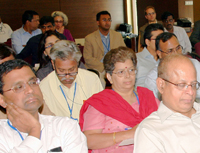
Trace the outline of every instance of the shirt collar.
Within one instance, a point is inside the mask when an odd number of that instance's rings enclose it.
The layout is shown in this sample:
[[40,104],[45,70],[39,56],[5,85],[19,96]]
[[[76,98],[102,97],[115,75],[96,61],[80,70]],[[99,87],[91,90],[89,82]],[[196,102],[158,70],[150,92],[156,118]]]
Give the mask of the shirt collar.
[[99,31],[101,38],[107,38],[105,37],[109,38],[109,34],[108,32],[107,36],[104,36],[100,31],[99,29]]

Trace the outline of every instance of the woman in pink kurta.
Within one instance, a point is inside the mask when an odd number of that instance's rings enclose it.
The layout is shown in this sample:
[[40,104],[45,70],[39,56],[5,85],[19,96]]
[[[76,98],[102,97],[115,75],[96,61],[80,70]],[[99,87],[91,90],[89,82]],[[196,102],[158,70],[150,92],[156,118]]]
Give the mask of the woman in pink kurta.
[[103,91],[94,95],[85,102],[81,110],[80,115],[80,125],[82,130],[86,136],[88,141],[88,148],[92,150],[92,152],[97,153],[133,153],[133,140],[131,144],[122,146],[118,145],[124,140],[129,139],[134,139],[134,134],[138,124],[146,117],[152,113],[152,112],[157,110],[158,102],[151,91],[146,88],[140,87],[137,88],[137,92],[134,91],[135,78],[136,72],[136,62],[137,64],[135,53],[131,49],[124,47],[119,47],[108,52],[104,58],[104,66],[106,73],[108,79],[112,85],[112,89],[106,89]]

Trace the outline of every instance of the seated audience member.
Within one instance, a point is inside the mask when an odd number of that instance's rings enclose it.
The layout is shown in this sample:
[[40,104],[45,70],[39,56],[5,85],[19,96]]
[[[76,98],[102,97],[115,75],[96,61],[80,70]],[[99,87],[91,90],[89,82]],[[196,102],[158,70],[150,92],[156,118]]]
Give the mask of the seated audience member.
[[44,99],[47,104],[52,112],[57,116],[67,116],[78,121],[79,117],[79,113],[84,100],[86,100],[94,94],[99,92],[103,90],[100,80],[97,75],[92,72],[79,68],[78,67],[79,62],[82,55],[78,47],[74,42],[65,40],[61,40],[54,44],[50,52],[50,56],[54,71],[50,73],[47,77],[42,80],[40,87],[44,96]]
[[67,40],[74,41],[74,40],[69,30],[67,29],[65,29],[65,25],[66,27],[68,23],[68,19],[67,15],[60,11],[55,11],[50,15],[54,18],[55,26],[56,31],[64,35],[67,39]]
[[[24,59],[30,56],[31,54],[32,56],[32,60],[31,65],[34,66],[35,66],[35,64],[39,62],[38,59],[38,49],[39,43],[42,37],[45,32],[50,30],[52,31],[56,30],[55,29],[54,19],[50,16],[43,16],[40,20],[40,29],[42,30],[42,34],[37,35],[29,39],[29,42],[28,40],[27,44],[21,52],[21,53],[17,55],[17,58],[22,59]],[[66,37],[62,34],[58,33],[61,40],[62,39],[66,39]]]
[[[164,58],[166,56],[172,54],[181,54],[182,52],[182,47],[179,43],[177,38],[175,34],[166,32],[165,32],[156,37],[156,47],[157,53],[160,59]],[[160,100],[160,96],[156,85],[156,80],[158,75],[157,66],[155,66],[147,75],[145,81],[145,87],[146,87],[154,92],[155,97],[159,98]],[[190,58],[190,59],[194,65],[197,71],[197,80],[200,81],[200,62],[195,59]],[[200,90],[197,90],[197,98],[200,98]]]
[[111,14],[107,11],[102,11],[96,14],[96,21],[99,29],[90,34],[85,37],[85,41],[83,55],[85,61],[85,65],[87,69],[93,69],[98,71],[99,72],[102,85],[105,86],[105,73],[103,63],[104,56],[105,56],[107,52],[108,52],[112,49],[116,48],[120,46],[126,46],[123,39],[121,34],[120,33],[110,29],[112,20],[111,18]]
[[[190,42],[191,40],[192,47],[196,47],[194,46],[198,43],[200,46],[200,19],[198,22],[197,20],[194,24],[193,32],[192,33],[190,37]],[[200,50],[199,51],[200,53]]]
[[156,53],[155,44],[155,40],[157,36],[158,35],[164,31],[163,26],[160,24],[151,24],[146,27],[144,35],[145,45],[143,51],[136,54],[137,58],[137,69],[138,71],[136,77],[136,87],[139,86],[144,86],[144,81],[146,76],[149,71],[157,65],[158,65],[159,60],[157,55]]
[[167,32],[174,33],[177,37],[178,40],[180,44],[183,48],[182,52],[184,53],[182,54],[187,54],[187,52],[191,53],[191,51],[192,47],[188,36],[186,32],[182,27],[174,26],[174,15],[172,13],[168,12],[164,12],[161,17],[163,24],[163,25],[165,28],[165,32]]
[[199,88],[199,83],[196,76],[197,76],[195,68],[192,62],[185,56],[178,54],[173,54],[165,57],[159,64],[158,69],[157,87],[162,96],[162,101],[157,111],[153,113],[141,122],[138,127],[135,134],[134,147],[134,153],[153,153],[157,152],[168,153],[200,153],[200,144],[199,146],[200,139],[200,119],[200,105],[195,102],[196,92]]
[[162,24],[162,23],[161,21],[157,21],[156,16],[156,12],[154,7],[152,6],[147,6],[144,11],[145,17],[147,19],[148,23],[147,23],[141,27],[139,29],[140,40],[140,44],[143,46],[145,46],[144,35],[145,30],[148,25],[153,23],[157,23]]
[[34,72],[28,63],[18,59],[19,60],[11,60],[4,63],[0,65],[0,105],[6,108],[8,119],[0,120],[0,152],[31,153],[53,152],[76,153],[87,153],[87,147],[86,138],[80,130],[78,123],[66,117],[59,117],[42,115],[38,113],[38,108],[42,106],[43,100],[42,94],[39,85],[39,79],[35,76]]
[[30,38],[41,33],[41,31],[42,30],[38,29],[39,23],[39,16],[37,12],[31,10],[26,10],[22,16],[22,20],[23,26],[19,29],[15,30],[12,34],[11,38],[12,44],[12,46],[16,53],[19,54],[26,45],[26,44]]
[[0,16],[0,43],[8,42],[6,41],[11,38],[11,35],[13,32],[9,25],[7,24],[2,22],[1,15]]
[[126,47],[118,47],[120,48],[113,49],[106,54],[103,61],[106,74],[107,78],[112,85],[112,89],[106,89],[92,96],[92,97],[85,101],[80,112],[80,125],[82,130],[86,136],[88,144],[88,148],[93,150],[94,153],[112,152],[119,153],[128,153],[133,151],[133,144],[125,146],[118,146],[123,140],[130,139],[134,137],[135,131],[138,125],[142,120],[153,112],[157,110],[159,101],[155,98],[152,92],[146,88],[140,87],[137,88],[137,92],[134,91],[135,78],[136,72],[136,66],[137,62],[136,57],[134,51]]

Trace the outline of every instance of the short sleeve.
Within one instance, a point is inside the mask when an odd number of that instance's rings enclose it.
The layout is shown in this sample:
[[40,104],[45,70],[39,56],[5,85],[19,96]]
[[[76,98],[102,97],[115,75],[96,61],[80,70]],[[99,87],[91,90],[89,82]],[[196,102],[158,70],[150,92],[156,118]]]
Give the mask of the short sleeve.
[[83,117],[84,117],[83,130],[83,131],[90,130],[100,129],[104,129],[105,125],[106,115],[105,115],[94,108],[95,107],[89,106]]

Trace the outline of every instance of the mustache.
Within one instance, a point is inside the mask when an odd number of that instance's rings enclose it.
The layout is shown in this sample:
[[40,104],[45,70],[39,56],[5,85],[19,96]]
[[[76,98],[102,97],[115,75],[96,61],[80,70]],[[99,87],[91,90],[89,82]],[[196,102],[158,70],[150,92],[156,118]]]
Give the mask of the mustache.
[[60,81],[69,80],[74,80],[74,78],[72,77],[68,78],[68,79],[64,77],[60,79],[62,80]]

